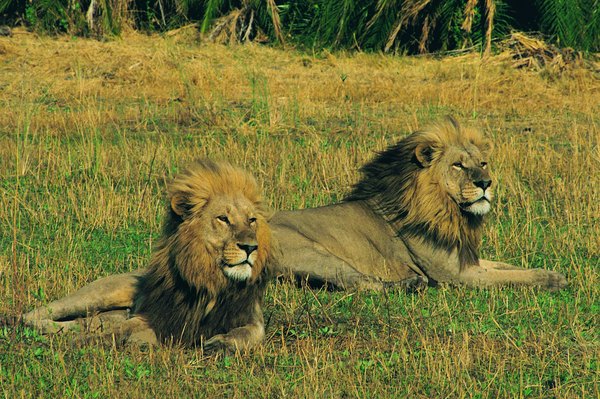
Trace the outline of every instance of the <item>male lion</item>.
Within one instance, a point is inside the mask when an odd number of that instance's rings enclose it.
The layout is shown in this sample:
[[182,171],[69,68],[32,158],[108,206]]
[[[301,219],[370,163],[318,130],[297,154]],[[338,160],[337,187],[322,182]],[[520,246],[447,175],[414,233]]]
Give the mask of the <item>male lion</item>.
[[340,288],[358,287],[377,288],[417,278],[434,285],[442,282],[476,287],[506,285],[527,285],[555,289],[564,288],[567,284],[565,277],[554,271],[520,268],[504,263],[488,261],[479,258],[479,249],[484,218],[489,211],[492,198],[492,180],[488,166],[488,156],[492,145],[478,131],[461,127],[452,117],[444,122],[411,134],[379,154],[370,162],[361,168],[362,178],[342,203],[311,209],[277,212],[270,221],[275,242],[278,273],[291,273],[300,278],[332,284]]
[[[97,281],[71,295],[25,315],[25,320],[44,331],[55,332],[61,329],[71,330],[82,325],[81,320],[64,320],[88,316],[88,310],[107,311],[100,316],[87,318],[83,324],[88,329],[101,327],[104,333],[115,333],[130,340],[154,344],[160,342],[174,342],[189,346],[204,344],[205,348],[224,347],[232,349],[247,348],[260,342],[264,336],[264,325],[261,304],[267,280],[265,267],[270,249],[271,234],[267,224],[256,182],[251,175],[226,163],[199,161],[173,180],[167,189],[169,202],[162,236],[154,252],[148,270],[128,274],[121,280],[117,275],[104,279],[103,288],[110,287],[112,294],[106,297],[96,295]],[[114,312],[120,308],[131,308],[133,317],[125,318],[125,312]]]
[[[565,277],[557,272],[540,269],[526,269],[478,258],[484,219],[490,209],[493,182],[488,167],[488,157],[491,145],[478,131],[461,127],[453,118],[444,122],[411,134],[381,153],[361,169],[363,176],[343,203],[311,209],[276,212],[270,221],[273,237],[272,269],[276,274],[293,275],[302,280],[332,285],[340,289],[359,288],[380,289],[388,285],[403,285],[425,280],[430,285],[441,283],[460,284],[475,287],[510,285],[537,286],[548,289],[559,289],[568,285]],[[66,301],[77,306],[68,310],[84,313],[88,310],[106,310],[111,303],[132,307],[132,289],[136,272],[100,279],[88,286],[88,295]],[[60,304],[65,299],[48,304],[49,309],[65,309]],[[39,319],[35,311],[24,316],[26,320]],[[44,318],[54,317],[54,313],[43,313]]]

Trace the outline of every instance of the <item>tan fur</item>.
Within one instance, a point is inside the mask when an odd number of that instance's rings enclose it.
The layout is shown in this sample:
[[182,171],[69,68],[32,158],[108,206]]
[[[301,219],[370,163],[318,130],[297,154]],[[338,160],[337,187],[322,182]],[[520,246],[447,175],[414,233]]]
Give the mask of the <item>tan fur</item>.
[[[259,329],[264,327],[260,305],[265,287],[265,266],[270,246],[270,231],[267,224],[256,184],[252,176],[227,164],[204,161],[196,164],[181,175],[169,186],[168,193],[171,207],[167,213],[164,235],[155,252],[148,273],[141,278],[134,313],[147,319],[149,324],[160,340],[180,342],[187,345],[197,345],[200,341],[248,325],[255,325]],[[223,270],[247,259],[253,259],[250,276],[240,281],[229,278]],[[248,256],[239,246],[250,242],[259,247]],[[229,223],[218,220],[220,216],[227,217]]]

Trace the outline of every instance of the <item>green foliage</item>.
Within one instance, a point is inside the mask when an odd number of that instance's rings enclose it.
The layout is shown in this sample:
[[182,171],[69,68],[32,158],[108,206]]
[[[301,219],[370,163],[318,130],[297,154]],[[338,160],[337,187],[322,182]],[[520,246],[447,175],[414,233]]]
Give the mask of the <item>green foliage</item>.
[[541,19],[541,27],[543,32],[551,35],[560,46],[572,47],[590,51],[600,51],[600,12],[598,0],[538,0]]
[[59,33],[66,33],[78,35],[86,34],[85,27],[85,16],[79,3],[66,0],[37,0],[39,1],[28,3],[25,7],[25,21],[37,30],[54,34]]
[[226,37],[242,40],[253,39],[262,31],[274,42],[292,41],[308,48],[354,49],[372,51],[423,53],[442,50],[454,50],[476,46],[488,49],[493,38],[503,37],[513,28],[539,31],[548,35],[560,45],[588,51],[598,51],[600,47],[600,12],[597,0],[540,0],[524,5],[515,0],[341,0],[131,0],[94,0],[96,4],[93,23],[86,19],[91,0],[37,0],[33,2],[22,0],[0,0],[0,13],[11,13],[13,21],[21,20],[38,31],[79,35],[118,35],[124,24],[131,23],[139,29],[148,31],[165,30],[196,21],[202,33],[212,32],[219,17],[232,16],[220,26],[232,26]]
[[[201,26],[201,32],[207,32],[213,20],[217,17],[222,6],[225,0],[207,0],[203,18]],[[185,2],[186,0],[182,1]]]
[[[461,48],[467,45],[483,43],[485,36],[484,20],[480,17],[486,10],[484,5],[475,5],[476,20],[468,30],[462,27],[465,19],[466,4],[464,0],[435,1],[423,2],[412,0],[381,0],[359,1],[347,0],[336,2],[321,0],[306,1],[290,1],[281,7],[285,28],[300,42],[309,46],[371,50],[420,52]],[[495,7],[504,12],[506,7]],[[498,19],[506,19],[501,14]]]
[[30,1],[20,0],[16,1],[6,0],[0,0],[0,12],[18,12],[22,9],[22,14],[17,18],[36,31],[52,34],[68,34],[80,36],[86,36],[93,34],[98,36],[119,34],[124,24],[127,13],[127,0],[94,0],[93,22],[91,26],[85,15],[90,9],[91,2],[84,0],[42,0]]

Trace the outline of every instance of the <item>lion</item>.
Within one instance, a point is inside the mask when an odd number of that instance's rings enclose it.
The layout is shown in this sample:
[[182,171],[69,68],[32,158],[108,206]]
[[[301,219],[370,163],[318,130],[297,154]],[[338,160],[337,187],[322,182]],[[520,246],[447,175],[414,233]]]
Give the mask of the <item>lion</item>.
[[[447,120],[411,134],[377,155],[374,159],[361,168],[362,177],[341,203],[315,208],[275,212],[269,222],[272,232],[271,271],[274,276],[290,276],[310,284],[325,285],[337,289],[369,289],[380,290],[396,286],[410,289],[444,284],[483,287],[512,285],[533,286],[554,290],[566,287],[568,282],[562,274],[549,270],[523,268],[479,258],[479,252],[484,221],[491,208],[494,183],[488,160],[493,145],[477,130],[462,126],[450,116]],[[109,304],[131,307],[136,272],[100,279],[88,286],[88,295],[64,300],[77,304],[77,311],[105,311],[118,307]],[[32,320],[29,313],[25,319]]]
[[279,274],[291,274],[303,280],[329,284],[342,289],[363,287],[381,290],[390,285],[435,285],[442,283],[480,287],[511,285],[537,286],[553,290],[565,287],[567,282],[564,276],[554,271],[521,268],[504,263],[480,259],[479,251],[485,217],[490,210],[493,197],[493,181],[488,162],[492,144],[477,130],[463,127],[451,116],[444,121],[409,135],[380,153],[360,169],[362,177],[341,203],[317,208],[277,212],[270,221],[276,246],[277,266],[274,271]]
[[[94,283],[67,297],[25,315],[25,321],[47,332],[72,330],[83,325],[87,330],[101,328],[104,334],[114,334],[132,342],[151,344],[174,343],[190,347],[202,345],[206,348],[246,349],[254,346],[264,338],[264,323],[261,305],[267,281],[267,263],[271,246],[271,233],[267,223],[266,213],[254,179],[251,175],[226,163],[203,160],[197,162],[184,172],[176,177],[168,187],[168,207],[161,237],[155,249],[148,270],[132,272],[121,282],[118,276],[109,276],[103,280],[113,291],[108,297],[95,296],[96,287]],[[93,317],[89,310],[102,313],[99,317]],[[128,316],[120,309],[131,309]]]

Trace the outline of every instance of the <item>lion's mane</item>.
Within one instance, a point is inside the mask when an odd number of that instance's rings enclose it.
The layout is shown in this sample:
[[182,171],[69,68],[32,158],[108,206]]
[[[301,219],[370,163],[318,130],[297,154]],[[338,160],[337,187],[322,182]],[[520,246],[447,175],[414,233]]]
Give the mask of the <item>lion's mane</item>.
[[[261,303],[267,279],[265,266],[270,250],[270,232],[262,202],[256,182],[250,174],[229,164],[205,160],[198,162],[174,179],[168,189],[168,205],[162,236],[153,254],[148,272],[140,280],[134,313],[144,315],[159,339],[164,342],[169,340],[186,345],[197,345],[201,340],[247,324],[257,299]],[[225,277],[216,261],[216,254],[211,251],[207,242],[210,238],[203,233],[199,241],[197,234],[190,234],[190,223],[184,225],[184,220],[192,217],[191,223],[201,223],[193,228],[202,231],[201,217],[206,204],[218,195],[243,196],[250,201],[255,208],[257,221],[256,236],[258,244],[258,256],[252,268],[252,276],[246,281],[233,281]]]
[[[415,237],[425,237],[437,246],[442,246],[448,249],[458,248],[461,267],[471,264],[478,264],[478,252],[481,241],[481,232],[484,219],[482,215],[476,215],[465,212],[442,189],[439,160],[444,151],[453,146],[463,147],[467,143],[471,143],[484,152],[489,152],[491,145],[477,130],[461,127],[453,117],[444,122],[434,125],[427,129],[413,133],[387,149],[377,154],[375,158],[360,169],[362,177],[344,201],[364,200],[393,227],[399,236],[408,235]],[[425,164],[419,155],[426,160]]]

